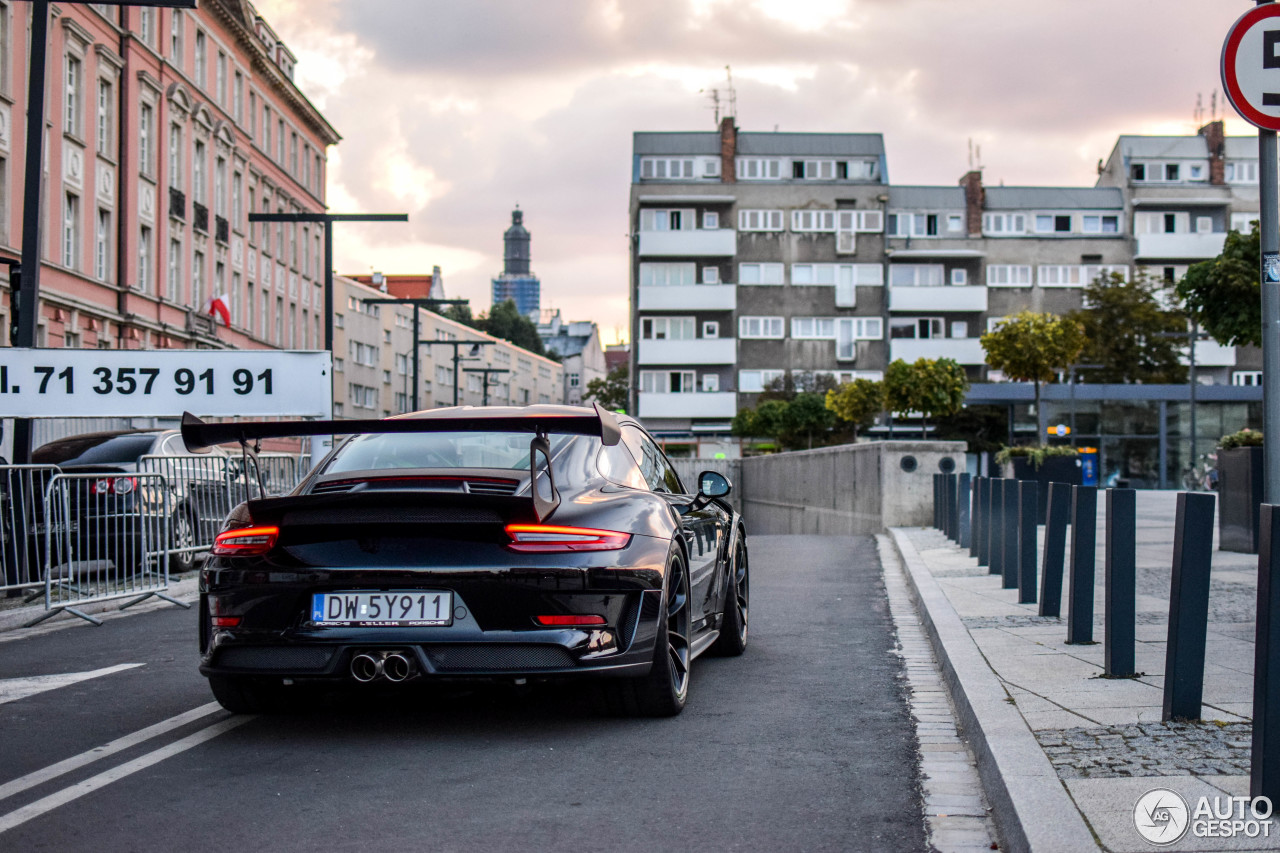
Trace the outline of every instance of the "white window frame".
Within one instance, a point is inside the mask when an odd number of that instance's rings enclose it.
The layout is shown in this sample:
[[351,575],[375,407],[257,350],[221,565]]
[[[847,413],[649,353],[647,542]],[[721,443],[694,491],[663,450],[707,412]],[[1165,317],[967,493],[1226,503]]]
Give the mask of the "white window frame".
[[1032,283],[1032,267],[1028,265],[1004,264],[989,264],[986,269],[986,281],[988,286],[999,287],[1030,287]]
[[1263,371],[1246,371],[1236,370],[1232,372],[1231,381],[1231,385],[1239,387],[1247,387],[1262,386]]
[[785,339],[785,318],[780,316],[739,316],[738,337],[742,339]]
[[702,228],[705,230],[718,230],[720,227],[720,219],[718,211],[703,211],[702,216]]
[[784,375],[786,371],[779,369],[744,369],[738,371],[738,393],[761,393],[773,382]]
[[836,340],[836,317],[791,317],[791,338],[795,340]]
[[745,262],[739,264],[738,285],[762,286],[781,285],[785,284],[785,264],[773,262]]
[[695,262],[643,262],[639,264],[640,286],[645,287],[658,286],[688,286],[696,284],[697,268]]
[[1088,283],[1083,281],[1083,268],[1079,265],[1039,265],[1037,269],[1037,283],[1042,287],[1081,287]]
[[719,380],[719,375],[715,373],[704,373],[700,378],[700,383],[699,388],[702,393],[717,393],[720,391]]
[[883,320],[878,317],[843,317],[836,320],[836,357],[838,361],[851,361],[856,359],[856,343],[860,340],[881,340],[883,336]]
[[786,178],[790,178],[790,174],[782,175],[782,161],[778,158],[737,157],[735,164],[735,178],[740,181],[763,180],[780,180]]
[[[696,318],[691,316],[681,316],[679,317],[641,317],[641,339],[646,340],[696,340]],[[678,336],[672,333],[677,332]]]
[[1003,237],[1026,236],[1027,232],[1027,215],[1023,213],[1005,213],[983,213],[983,236]]
[[720,284],[719,267],[715,266],[702,267],[702,284],[711,285]]
[[784,230],[784,218],[782,210],[753,209],[738,210],[738,230],[748,232],[780,232]]
[[[944,264],[890,264],[889,286],[904,287],[931,287],[944,286],[946,281],[945,268]],[[911,271],[911,281],[904,281],[907,271]]]
[[694,165],[696,157],[644,157],[641,160],[640,180],[691,180],[695,178]]
[[[670,209],[648,208],[641,208],[639,218],[641,232],[686,231],[695,230],[697,218],[696,210],[692,208],[676,208]],[[673,222],[677,227],[672,227]]]
[[705,339],[715,339],[720,337],[719,330],[719,321],[703,321],[701,325],[701,337]]
[[798,233],[834,233],[836,229],[836,210],[813,210],[793,210],[791,217],[791,231]]

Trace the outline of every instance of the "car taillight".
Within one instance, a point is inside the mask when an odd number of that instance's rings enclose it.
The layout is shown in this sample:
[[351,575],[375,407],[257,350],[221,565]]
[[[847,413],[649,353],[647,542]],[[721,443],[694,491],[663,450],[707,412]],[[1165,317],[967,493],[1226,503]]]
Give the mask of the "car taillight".
[[606,625],[605,617],[598,615],[561,615],[542,615],[533,617],[539,625],[550,627]]
[[234,628],[240,625],[242,618],[238,616],[215,616],[210,618],[214,628]]
[[510,539],[509,548],[516,551],[530,553],[577,551],[598,551],[617,550],[625,547],[631,538],[631,534],[605,530],[538,524],[508,524],[505,529]]
[[131,493],[136,489],[137,480],[133,477],[116,477],[114,478],[103,478],[93,481],[90,485],[90,494],[95,495],[106,495],[113,494],[123,496]]
[[253,556],[267,553],[276,543],[279,531],[277,526],[261,526],[232,529],[217,535],[210,553],[215,556]]

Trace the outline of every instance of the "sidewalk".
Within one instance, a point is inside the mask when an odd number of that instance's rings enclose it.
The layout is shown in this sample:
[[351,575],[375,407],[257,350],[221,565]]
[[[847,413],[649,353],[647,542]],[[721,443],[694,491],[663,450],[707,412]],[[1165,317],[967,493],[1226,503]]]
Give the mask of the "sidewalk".
[[[1067,645],[1065,619],[1036,616],[1037,605],[1018,605],[1016,590],[1001,590],[1000,579],[936,530],[917,528],[891,530],[917,594],[922,618],[935,645],[988,790],[1007,849],[1143,851],[1153,850],[1280,850],[1280,820],[1271,821],[1272,837],[1216,839],[1185,836],[1177,843],[1156,848],[1134,828],[1134,808],[1140,796],[1155,788],[1167,788],[1183,796],[1193,813],[1200,797],[1248,795],[1257,556],[1214,551],[1202,722],[1169,724],[1160,723],[1176,492],[1138,492],[1137,679],[1103,680],[1103,645]],[[1103,499],[1099,511],[1094,639],[1103,640]]]

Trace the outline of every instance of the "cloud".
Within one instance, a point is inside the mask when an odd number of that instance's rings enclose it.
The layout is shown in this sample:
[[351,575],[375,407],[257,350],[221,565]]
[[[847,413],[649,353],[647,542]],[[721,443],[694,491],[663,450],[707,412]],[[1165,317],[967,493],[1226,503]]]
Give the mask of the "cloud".
[[[953,184],[968,167],[969,140],[981,147],[988,183],[1089,185],[1120,133],[1192,133],[1195,99],[1215,91],[1221,38],[1242,9],[1192,0],[1074,0],[1069,4],[1016,0],[540,0],[416,0],[412,3],[329,0],[258,0],[258,8],[299,58],[298,81],[344,137],[330,168],[330,202],[369,212],[409,212],[410,225],[347,226],[334,247],[341,270],[419,273],[441,262],[450,294],[471,298],[476,311],[489,306],[489,278],[501,270],[502,234],[518,201],[533,235],[533,266],[543,279],[544,304],[556,304],[577,319],[591,317],[607,328],[625,324],[628,277],[626,216],[633,130],[713,130],[708,88],[725,89],[725,64],[733,66],[740,128],[747,131],[879,132],[885,134],[890,176],[897,183]],[[1229,131],[1248,132],[1233,120]]]

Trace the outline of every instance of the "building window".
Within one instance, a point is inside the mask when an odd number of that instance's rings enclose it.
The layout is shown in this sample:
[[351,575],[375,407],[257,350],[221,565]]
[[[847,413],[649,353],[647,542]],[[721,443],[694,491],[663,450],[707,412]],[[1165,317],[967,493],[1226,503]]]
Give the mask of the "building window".
[[715,393],[719,392],[719,374],[706,373],[701,378],[701,391],[705,393]]
[[987,265],[987,285],[992,286],[1003,286],[1014,287],[1031,285],[1031,265]]
[[643,263],[639,264],[640,286],[644,287],[653,286],[682,286],[695,284],[696,267],[694,263]]
[[784,227],[783,210],[740,210],[738,215],[739,231],[782,231]]
[[640,371],[640,389],[642,393],[696,393],[696,375],[694,371]]
[[1081,286],[1081,267],[1077,265],[1041,265],[1038,269],[1038,282],[1042,287],[1051,286]]
[[114,108],[114,87],[109,81],[101,79],[98,81],[96,118],[95,127],[95,141],[97,153],[109,157],[112,152],[112,112]]
[[208,86],[207,75],[207,40],[204,31],[197,30],[195,38],[194,69],[194,76],[198,87],[207,90]]
[[719,229],[719,216],[718,212],[710,211],[703,211],[703,224],[702,226],[704,230],[712,230]]
[[298,137],[296,132],[292,132],[290,135],[289,160],[289,171],[295,178],[299,175],[298,152]]
[[227,67],[227,58],[224,52],[219,51],[217,55],[215,70],[215,93],[217,101],[220,105],[226,105]]
[[271,147],[271,138],[272,128],[271,111],[270,106],[264,103],[262,110],[262,143],[264,152],[269,156]]
[[277,163],[282,167],[285,165],[285,125],[282,117],[277,120],[277,135],[276,139],[277,143],[276,158]]
[[190,303],[197,311],[204,311],[205,305],[204,268],[205,256],[203,252],[195,251],[193,255],[193,261],[191,275],[191,294]]
[[156,12],[154,8],[144,8],[140,12],[139,36],[141,41],[148,46],[154,49],[156,33],[155,18]]
[[138,135],[139,167],[140,172],[145,175],[154,175],[154,122],[155,114],[154,107],[148,103],[140,104]]
[[109,250],[111,231],[111,215],[109,211],[99,208],[96,219],[94,255],[94,276],[100,281],[107,282],[109,273]]
[[1232,386],[1262,386],[1262,371],[1234,371],[1232,374]]
[[719,337],[719,323],[716,321],[705,321],[702,325],[702,337],[705,339],[714,339]]
[[227,213],[226,194],[226,160],[219,156],[215,161],[214,184],[214,200],[215,215],[225,218]]
[[1227,183],[1244,184],[1256,184],[1258,180],[1258,163],[1254,160],[1236,160],[1225,163],[1225,179]]
[[746,285],[780,285],[784,283],[784,265],[780,263],[740,263],[739,268],[739,283]]
[[945,337],[943,320],[939,318],[896,318],[890,320],[890,339],[940,339]]
[[653,317],[641,319],[641,338],[648,340],[694,340],[696,336],[696,322],[694,317]]
[[665,158],[642,158],[641,165],[641,179],[694,179],[694,161],[690,158],[671,159]]
[[676,230],[694,230],[696,226],[696,212],[692,209],[671,210],[646,208],[640,211],[640,230],[644,232]]
[[236,230],[240,229],[244,213],[243,208],[243,177],[241,172],[237,171],[233,173],[232,188],[231,219],[233,226]]
[[776,159],[746,158],[736,158],[736,178],[743,180],[776,180],[781,178],[781,162]]
[[943,286],[945,282],[945,273],[944,266],[940,264],[893,264],[890,268],[890,285],[895,286]]
[[182,11],[176,9],[171,12],[171,30],[170,61],[181,69],[184,59],[184,16]]
[[742,393],[757,393],[762,392],[778,379],[784,376],[784,370],[740,370],[738,377],[738,390]]
[[63,225],[62,256],[63,266],[73,270],[78,268],[80,249],[80,228],[79,224],[80,210],[80,197],[68,192],[65,196]]
[[785,337],[784,317],[750,316],[739,317],[739,337],[743,339],[781,339]]
[[796,339],[835,339],[835,318],[807,317],[793,317],[791,321],[791,338]]
[[170,239],[169,244],[167,263],[166,288],[166,297],[171,301],[176,302],[180,301],[182,244],[178,239]]
[[1035,229],[1037,233],[1069,233],[1071,230],[1071,215],[1050,215],[1040,214],[1035,216]]
[[234,79],[232,91],[232,113],[234,121],[238,124],[243,124],[243,85],[244,81],[242,73],[239,71],[234,72]]
[[702,267],[702,284],[720,284],[719,268],[714,266]]
[[64,132],[79,137],[81,128],[82,96],[82,80],[83,64],[78,56],[68,54],[66,58],[65,73]]
[[1118,225],[1119,215],[1083,215],[1082,220],[1082,232],[1087,233],[1119,233]]
[[793,210],[791,228],[796,232],[832,232],[836,230],[834,210]]
[[179,190],[183,188],[182,152],[183,136],[182,128],[176,124],[172,124],[170,128],[168,152],[168,180],[171,187]]
[[151,267],[153,254],[153,231],[150,226],[140,226],[138,250],[138,271],[137,278],[138,288],[141,293],[147,294],[151,292],[152,284],[152,271]]
[[985,235],[1002,236],[1020,236],[1026,234],[1026,218],[1024,214],[1001,213],[992,214],[991,213],[983,215],[983,230]]

